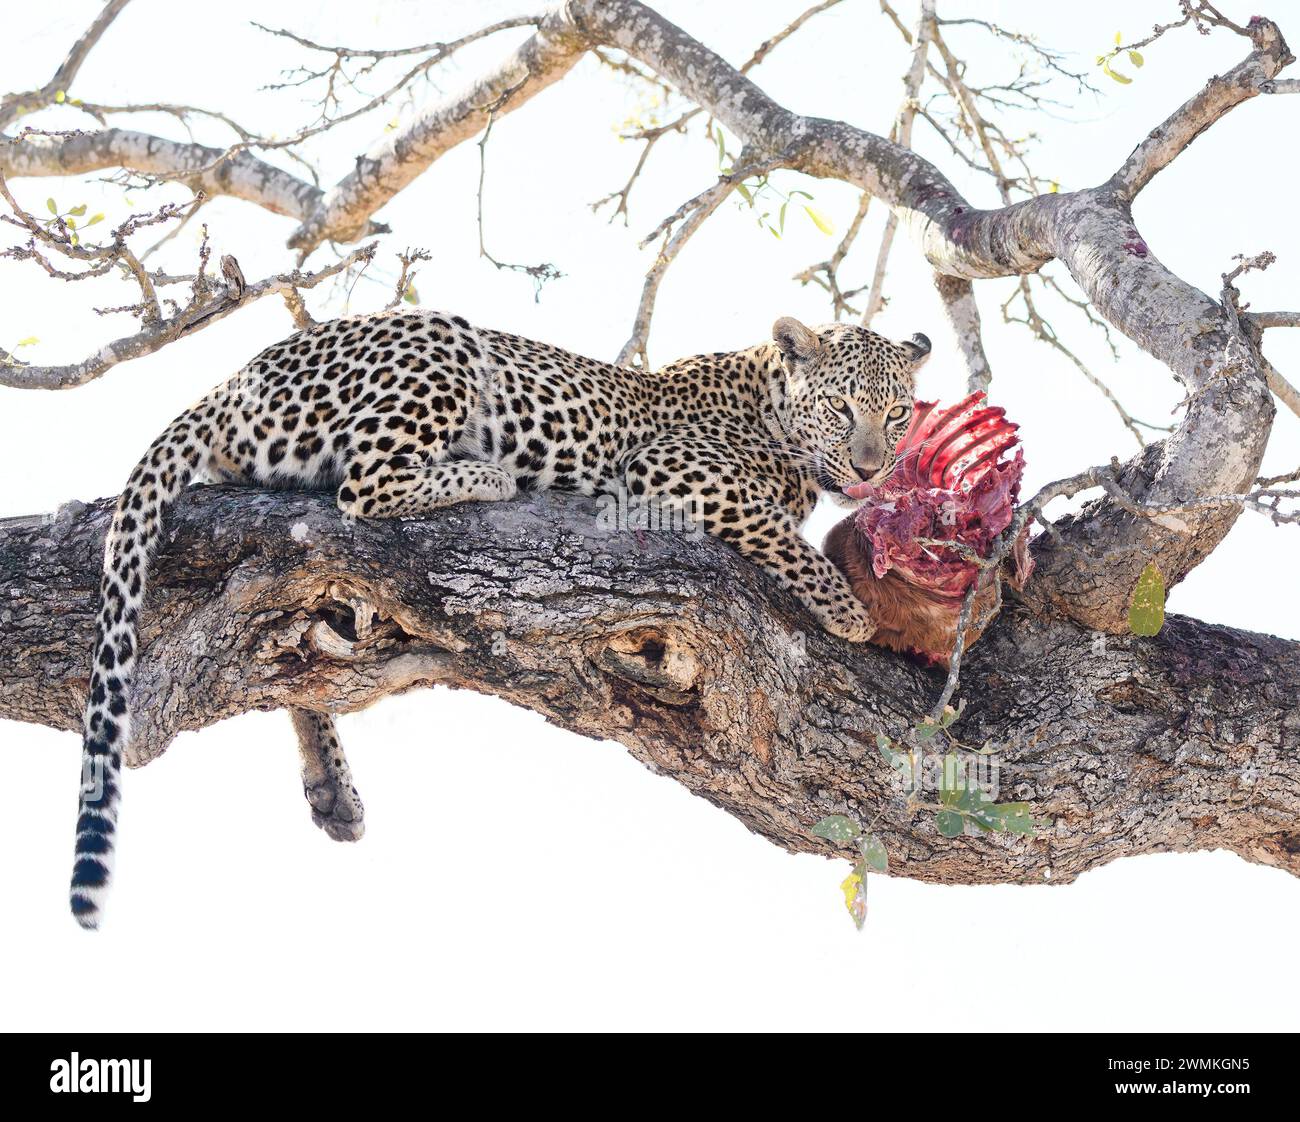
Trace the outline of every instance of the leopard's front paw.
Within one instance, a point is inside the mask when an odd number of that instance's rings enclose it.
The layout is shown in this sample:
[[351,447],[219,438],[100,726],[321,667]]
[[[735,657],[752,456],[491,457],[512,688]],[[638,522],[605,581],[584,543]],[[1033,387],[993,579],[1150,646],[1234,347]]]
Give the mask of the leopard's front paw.
[[825,606],[817,613],[825,630],[836,636],[855,643],[865,643],[873,636],[877,629],[877,625],[864,604],[855,597],[850,597]]

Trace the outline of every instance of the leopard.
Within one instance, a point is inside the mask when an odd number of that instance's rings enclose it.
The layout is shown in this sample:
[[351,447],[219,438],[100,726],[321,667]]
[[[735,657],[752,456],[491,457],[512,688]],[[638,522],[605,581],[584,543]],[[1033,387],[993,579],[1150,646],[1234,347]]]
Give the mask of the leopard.
[[[417,518],[457,503],[507,501],[521,493],[554,490],[595,496],[621,486],[629,496],[690,499],[705,532],[734,549],[792,592],[826,631],[851,643],[869,640],[876,626],[844,575],[800,533],[822,493],[849,505],[843,487],[886,477],[912,413],[916,372],[932,350],[924,334],[897,343],[862,326],[839,322],[811,328],[792,316],[776,320],[769,339],[745,349],[683,358],[656,370],[608,363],[506,332],[473,326],[462,315],[403,308],[313,323],[268,348],[165,428],[131,472],[116,504],[106,537],[94,651],[83,723],[83,768],[70,899],[73,916],[84,928],[98,928],[112,873],[123,761],[131,742],[130,698],[150,559],[160,543],[166,512],[193,480],[334,492],[341,519]],[[318,824],[341,841],[361,836],[362,810],[328,712],[290,711],[299,732],[304,788]]]

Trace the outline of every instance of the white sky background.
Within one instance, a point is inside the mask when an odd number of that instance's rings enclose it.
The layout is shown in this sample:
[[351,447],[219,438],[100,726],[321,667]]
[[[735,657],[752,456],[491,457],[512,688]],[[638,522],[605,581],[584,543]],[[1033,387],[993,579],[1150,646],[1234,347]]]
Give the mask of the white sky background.
[[[180,739],[160,762],[127,777],[116,890],[92,960],[64,905],[78,768],[76,736],[1,722],[11,798],[0,825],[5,961],[28,966],[0,977],[3,1028],[845,1028],[1295,1028],[1300,979],[1260,961],[1257,949],[1283,946],[1300,922],[1300,887],[1288,876],[1217,853],[1124,860],[1063,889],[943,888],[875,877],[867,932],[855,935],[835,888],[847,865],[785,854],[611,745],[578,739],[497,700],[441,690],[391,700],[340,723],[369,819],[360,845],[336,846],[312,826],[298,785],[293,737],[284,714],[253,714]],[[394,251],[411,244],[433,251],[417,280],[421,304],[610,359],[626,340],[648,259],[635,242],[716,175],[716,154],[699,133],[662,140],[632,198],[632,226],[608,225],[587,204],[623,184],[639,149],[615,134],[648,96],[591,60],[495,126],[489,147],[485,206],[489,249],[505,261],[552,262],[566,274],[534,302],[531,282],[478,259],[475,202],[479,152],[472,142],[450,153],[378,216],[393,226],[371,275],[353,289],[351,311],[375,310],[388,300]],[[223,3],[197,29],[161,0],[136,0],[108,32],[71,91],[86,100],[191,102],[287,134],[311,116],[299,95],[259,91],[302,53],[247,26],[255,18],[328,42],[381,46],[448,39],[527,3]],[[0,392],[0,517],[113,494],[152,439],[174,415],[292,327],[282,305],[269,300],[72,393]],[[1141,194],[1134,216],[1151,250],[1181,277],[1214,294],[1235,253],[1277,252],[1279,264],[1243,282],[1255,309],[1300,306],[1300,253],[1287,148],[1300,98],[1257,98],[1219,123]],[[856,207],[852,189],[784,173],[776,183],[810,190],[837,230],[829,239],[793,209],[781,242],[756,227],[752,214],[728,203],[687,246],[662,287],[650,347],[653,361],[753,344],[785,313],[816,323],[829,318],[823,292],[788,278],[829,254]],[[1183,30],[1150,47],[1132,86],[1097,77],[1102,96],[1022,123],[1040,135],[1033,166],[1068,189],[1101,182],[1170,110],[1245,54],[1244,40]],[[996,399],[1023,426],[1028,489],[1135,447],[1111,408],[1068,362],[999,319],[1010,280],[978,285]],[[783,44],[753,77],[787,107],[886,132],[898,105],[906,48],[872,2],[848,0]],[[1213,621],[1300,638],[1294,579],[1300,537],[1248,513],[1217,552],[1171,595],[1170,608]],[[60,286],[29,265],[0,261],[0,345],[39,336],[24,358],[73,362],[134,323],[96,318],[87,307],[128,300],[125,285]],[[1091,61],[1122,31],[1130,39],[1176,14],[1174,2],[1073,4],[951,2],[940,14],[991,17]],[[900,338],[924,330],[936,344],[920,392],[953,401],[965,381],[922,258],[901,237],[891,262],[888,306],[873,327]],[[0,62],[5,90],[42,85],[98,5],[72,1],[8,12]],[[1140,418],[1162,422],[1182,395],[1166,369],[1124,341],[1119,365],[1076,312],[1044,300],[1058,329]],[[662,12],[736,64],[807,5],[807,0],[700,3],[660,0]],[[291,221],[224,198],[204,209],[216,253],[234,252],[249,280],[284,269]],[[13,188],[33,211],[49,196],[121,219],[130,209],[120,188],[73,180],[21,180]],[[314,142],[325,184],[341,177],[392,111]],[[971,30],[949,32],[976,81],[1014,74],[1014,49]],[[980,206],[997,203],[991,180],[967,174],[919,119],[915,140]],[[448,91],[503,54],[516,33],[468,49],[437,73]],[[1300,423],[1280,413],[1265,471],[1295,467]],[[853,286],[869,278],[883,208],[877,207],[843,274]],[[1284,374],[1300,375],[1300,332],[1271,331],[1265,349]],[[979,980],[991,1009],[953,1009],[954,973]],[[196,238],[187,228],[161,261],[188,272]],[[141,117],[136,127],[185,138],[175,121]],[[186,193],[130,191],[137,210]],[[53,111],[32,122],[53,128],[90,124]],[[222,130],[197,124],[197,139],[222,144]],[[835,516],[820,513],[808,533],[816,541]]]

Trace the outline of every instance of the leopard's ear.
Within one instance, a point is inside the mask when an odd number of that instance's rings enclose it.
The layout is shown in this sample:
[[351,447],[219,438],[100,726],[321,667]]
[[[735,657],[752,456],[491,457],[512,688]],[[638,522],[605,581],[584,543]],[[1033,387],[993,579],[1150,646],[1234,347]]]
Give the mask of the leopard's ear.
[[806,362],[817,355],[822,348],[822,343],[817,333],[793,317],[781,317],[774,323],[772,331],[773,339],[785,359],[792,363]]

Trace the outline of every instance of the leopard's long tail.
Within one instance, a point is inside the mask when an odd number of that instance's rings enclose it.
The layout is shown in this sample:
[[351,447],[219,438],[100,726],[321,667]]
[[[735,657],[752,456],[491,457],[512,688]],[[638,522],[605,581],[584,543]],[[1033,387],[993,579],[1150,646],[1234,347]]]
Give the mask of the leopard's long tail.
[[85,710],[81,786],[70,897],[71,911],[83,928],[97,928],[111,877],[120,794],[120,772],[131,731],[130,692],[136,660],[139,611],[144,597],[149,559],[161,535],[165,511],[193,477],[206,449],[206,430],[198,433],[191,412],[174,420],[134,469],[119,499],[106,541],[89,696]]

